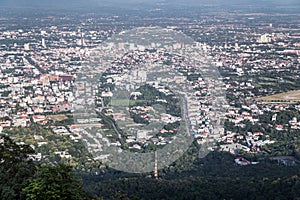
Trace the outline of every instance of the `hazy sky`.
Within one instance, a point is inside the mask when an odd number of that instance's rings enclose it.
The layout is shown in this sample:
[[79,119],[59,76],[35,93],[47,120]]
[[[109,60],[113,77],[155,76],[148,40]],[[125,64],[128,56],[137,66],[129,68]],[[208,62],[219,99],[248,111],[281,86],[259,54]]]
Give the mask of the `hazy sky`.
[[180,5],[195,6],[208,5],[206,4],[215,5],[233,5],[237,4],[241,5],[245,4],[246,5],[254,4],[263,6],[284,5],[295,5],[300,6],[300,0],[0,0],[0,6],[3,7],[50,7],[48,8],[55,7],[67,8],[80,7],[111,6],[118,7],[122,6],[145,5],[143,6],[152,5],[162,4],[169,5]]

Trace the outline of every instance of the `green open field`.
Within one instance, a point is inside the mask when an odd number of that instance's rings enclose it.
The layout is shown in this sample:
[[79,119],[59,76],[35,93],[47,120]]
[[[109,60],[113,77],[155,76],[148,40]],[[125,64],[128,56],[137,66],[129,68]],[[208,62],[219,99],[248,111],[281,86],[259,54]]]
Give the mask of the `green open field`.
[[274,102],[300,102],[300,90],[293,90],[295,91],[284,92],[286,93],[281,93],[264,97],[256,98],[257,101]]

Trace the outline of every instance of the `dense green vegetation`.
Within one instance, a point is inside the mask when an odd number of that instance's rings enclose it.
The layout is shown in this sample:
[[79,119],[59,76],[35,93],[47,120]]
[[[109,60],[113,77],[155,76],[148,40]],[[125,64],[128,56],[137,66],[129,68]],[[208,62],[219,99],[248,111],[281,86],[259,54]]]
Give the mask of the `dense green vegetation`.
[[30,160],[28,160],[28,154],[34,152],[29,146],[25,145],[18,145],[11,140],[10,138],[6,137],[1,137],[0,140],[0,199],[6,199],[10,200],[15,199],[24,199],[24,194],[22,190],[28,183],[29,178],[32,177],[35,172],[35,167],[34,163]]
[[61,164],[54,166],[45,165],[43,166],[33,162],[29,157],[32,152],[33,154],[33,149],[27,145],[18,145],[6,136],[1,136],[0,141],[0,199],[7,199],[11,200],[18,199],[18,200],[23,199],[40,200],[45,199],[49,200],[60,199],[76,200],[87,199],[93,199],[83,191],[81,183],[76,177],[75,173],[72,171],[72,167]]
[[106,181],[95,186],[96,192],[99,195],[104,194],[105,198],[109,199],[111,194],[114,190],[118,190],[121,193],[127,194],[131,199],[294,199],[299,197],[299,184],[300,178],[297,176],[293,176],[288,178],[263,178],[259,179],[249,178],[222,178],[215,177],[211,178],[195,177],[188,177],[180,179],[170,180],[163,180],[165,179],[158,180],[137,178],[116,180],[112,181]]
[[296,199],[300,197],[299,189],[300,187],[300,170],[299,166],[286,166],[271,162],[266,159],[260,161],[259,165],[239,166],[233,163],[234,157],[228,153],[212,152],[204,158],[198,158],[198,148],[197,143],[193,143],[190,149],[178,160],[171,165],[159,171],[159,179],[155,180],[149,176],[151,174],[130,174],[108,169],[97,175],[85,173],[78,173],[82,179],[84,188],[89,194],[84,191],[80,182],[73,171],[71,167],[60,163],[54,166],[42,165],[32,162],[27,156],[34,152],[29,146],[23,145],[18,145],[6,136],[1,138],[0,165],[0,193],[2,199],[94,199],[90,194],[106,199]]
[[[141,92],[141,96],[138,96],[137,99],[138,101],[135,101],[137,103],[135,103],[131,106],[152,106],[155,104],[159,104],[165,107],[167,113],[174,116],[180,117],[181,115],[181,110],[180,103],[179,99],[177,99],[174,93],[168,94],[161,92],[153,86],[147,84],[140,87],[140,88],[135,91],[140,92]],[[163,100],[165,100],[165,102],[159,102],[157,101],[158,99]],[[133,100],[132,96],[130,100]],[[142,100],[143,101],[140,101],[138,100]]]
[[159,179],[147,178],[147,175],[133,175],[120,172],[112,171],[105,175],[101,176],[83,176],[85,188],[98,196],[102,196],[106,199],[108,199],[117,192],[133,199],[295,199],[299,197],[300,178],[298,175],[300,171],[299,167],[290,167],[274,164],[267,161],[263,161],[258,165],[238,166],[233,163],[233,158],[230,154],[213,152],[205,158],[201,159],[197,159],[193,162],[194,168],[193,170],[171,172],[167,169],[159,171]]
[[72,167],[61,164],[52,167],[48,166],[39,167],[32,179],[30,180],[28,185],[23,190],[26,196],[26,199],[31,200],[41,199],[54,200],[58,199],[63,200],[70,200],[68,199],[76,200],[80,200],[88,198],[85,192],[81,189],[81,185],[80,181],[76,178],[75,174],[72,170]]

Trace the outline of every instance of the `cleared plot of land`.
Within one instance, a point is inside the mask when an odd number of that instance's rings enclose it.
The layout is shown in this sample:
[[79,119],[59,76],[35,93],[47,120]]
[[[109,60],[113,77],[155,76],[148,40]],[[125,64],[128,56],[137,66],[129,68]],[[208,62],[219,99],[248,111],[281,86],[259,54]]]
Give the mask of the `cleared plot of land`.
[[67,119],[69,118],[65,115],[63,114],[60,114],[56,115],[50,115],[49,118],[53,119],[55,121],[62,121]]
[[264,97],[256,98],[257,101],[274,102],[300,102],[300,90],[293,90],[295,91],[284,92],[286,93],[281,93]]
[[112,100],[111,103],[112,106],[134,106],[136,104],[146,103],[149,101],[145,100],[132,100],[122,99],[118,99],[116,100]]

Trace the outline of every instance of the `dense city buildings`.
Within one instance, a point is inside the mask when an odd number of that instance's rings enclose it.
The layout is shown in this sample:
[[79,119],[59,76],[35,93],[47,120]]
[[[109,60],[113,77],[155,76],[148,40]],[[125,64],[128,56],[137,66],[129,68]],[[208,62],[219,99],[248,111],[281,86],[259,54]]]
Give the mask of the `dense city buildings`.
[[[100,197],[104,196],[109,199],[123,199],[118,189],[130,182],[133,192],[139,188],[163,188],[195,188],[196,192],[206,184],[215,189],[214,181],[225,188],[241,182],[250,184],[259,183],[264,188],[275,185],[285,186],[285,182],[299,184],[298,169],[300,162],[300,26],[299,3],[292,7],[282,1],[270,5],[268,0],[260,2],[258,6],[251,3],[235,1],[214,3],[204,0],[201,5],[192,0],[190,6],[178,0],[171,3],[167,0],[149,2],[133,1],[116,6],[104,1],[92,7],[86,1],[77,5],[75,1],[66,8],[56,0],[48,7],[41,1],[36,8],[17,6],[7,2],[0,6],[0,119],[1,149],[8,142],[13,145],[9,138],[17,142],[13,148],[21,150],[27,145],[31,148],[25,161],[32,162],[34,166],[54,165],[65,163],[85,178],[90,191]],[[112,157],[118,155],[121,162],[116,165],[127,165],[132,168],[151,164],[147,171],[123,170],[113,165]],[[233,199],[235,196],[216,194],[203,199]],[[184,194],[181,199],[199,199],[199,194],[192,191]],[[163,159],[163,151],[173,145],[177,146],[165,158],[174,156],[174,160]],[[142,161],[127,159],[125,151],[135,158],[141,155],[151,155]],[[167,199],[172,196],[158,196],[148,191],[152,199]],[[4,154],[0,154],[0,167],[5,163]],[[292,199],[298,194],[296,190],[285,198]],[[104,194],[110,184],[116,189]],[[273,191],[256,187],[260,193]],[[240,196],[238,187],[233,187],[237,192],[235,197]],[[125,172],[137,172],[142,174],[134,175]],[[248,197],[255,192],[247,192]],[[215,178],[212,182],[206,177]],[[112,191],[117,191],[112,198]]]

